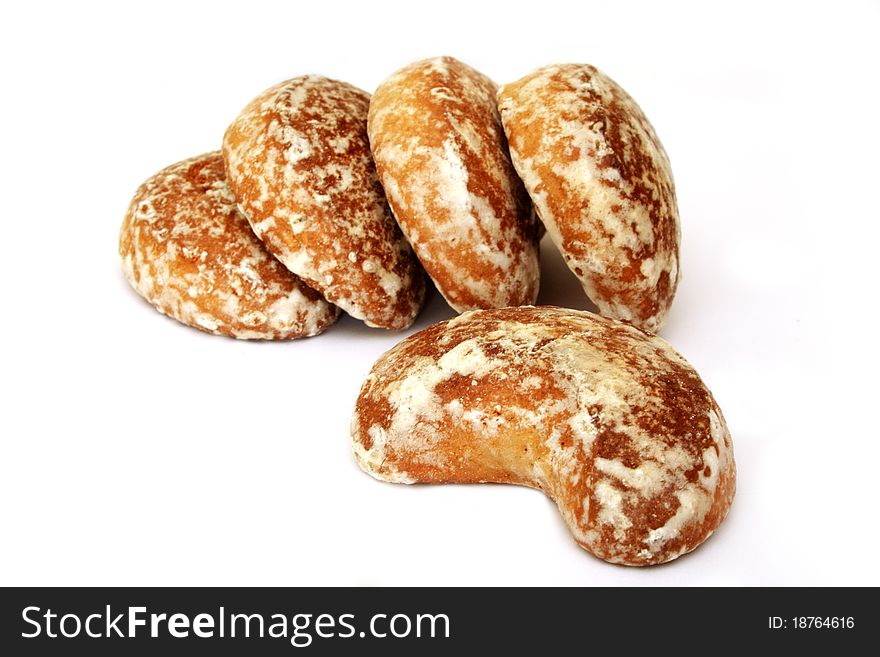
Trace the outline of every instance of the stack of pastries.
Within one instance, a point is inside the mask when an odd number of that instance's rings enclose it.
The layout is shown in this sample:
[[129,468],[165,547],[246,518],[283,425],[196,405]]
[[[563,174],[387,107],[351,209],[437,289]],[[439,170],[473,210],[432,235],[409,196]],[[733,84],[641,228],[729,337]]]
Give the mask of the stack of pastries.
[[[403,331],[412,325],[425,302],[427,276],[458,317],[417,332],[380,357],[364,381],[351,424],[352,451],[361,468],[379,480],[406,483],[512,483],[539,488],[555,501],[576,543],[603,560],[626,565],[651,565],[669,561],[696,548],[712,534],[728,513],[735,491],[736,472],[730,435],[719,406],[694,369],[656,334],[668,314],[679,280],[679,217],[669,160],[652,126],[634,100],[611,79],[590,65],[549,65],[499,88],[490,78],[454,58],[442,57],[409,64],[386,79],[372,95],[344,82],[308,74],[273,86],[252,100],[226,130],[221,149],[174,164],[151,177],[137,191],[121,226],[120,249],[125,275],[136,291],[163,313],[202,331],[244,339],[286,340],[322,334],[344,312],[372,327]],[[540,287],[539,242],[545,231],[602,316],[562,308],[534,307]]]
[[133,288],[163,313],[203,331],[246,339],[290,339],[315,335],[327,329],[343,311],[373,327],[397,330],[409,328],[425,302],[425,275],[456,312],[534,304],[540,286],[539,239],[545,230],[602,314],[654,332],[661,328],[678,283],[679,220],[669,161],[651,125],[636,104],[616,83],[590,65],[548,65],[500,89],[490,78],[450,56],[407,65],[380,84],[373,96],[347,83],[310,74],[272,86],[249,103],[226,130],[220,151],[191,158],[158,172],[138,188],[121,228],[120,249],[125,274]]

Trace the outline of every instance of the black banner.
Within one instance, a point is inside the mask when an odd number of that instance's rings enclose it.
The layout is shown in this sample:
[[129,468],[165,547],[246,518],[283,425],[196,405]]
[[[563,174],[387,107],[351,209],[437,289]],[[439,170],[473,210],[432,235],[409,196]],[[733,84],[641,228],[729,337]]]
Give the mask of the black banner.
[[406,654],[443,655],[465,648],[543,654],[549,649],[573,649],[588,654],[603,647],[625,655],[637,650],[686,654],[737,648],[840,650],[862,646],[876,633],[877,609],[871,589],[751,589],[513,588],[509,589],[229,588],[174,589],[162,588],[2,589],[0,655],[60,655],[75,650],[91,655],[149,654],[295,654],[334,655],[381,650],[385,655]]

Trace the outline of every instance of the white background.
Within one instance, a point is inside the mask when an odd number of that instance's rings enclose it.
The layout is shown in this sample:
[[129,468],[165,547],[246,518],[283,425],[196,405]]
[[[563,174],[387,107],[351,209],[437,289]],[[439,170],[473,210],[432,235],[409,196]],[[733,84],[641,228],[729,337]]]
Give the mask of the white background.
[[[2,473],[0,477],[0,584],[226,585],[432,584],[721,585],[878,584],[878,342],[877,329],[880,12],[877,2],[701,4],[474,1],[390,5],[382,2],[65,4],[4,6],[0,24],[3,99],[0,180],[2,187]],[[360,472],[349,453],[348,422],[361,381],[378,355],[402,338],[344,318],[323,336],[288,344],[246,343],[205,335],[163,317],[129,290],[120,273],[115,241],[128,201],[141,180],[168,164],[218,147],[224,129],[251,97],[277,81],[311,71],[346,80],[368,90],[409,61],[439,54],[456,55],[503,83],[553,61],[593,62],[636,97],[655,126],[673,162],[682,219],[684,278],[663,335],[695,365],[724,409],[734,440],[739,476],[734,509],[716,535],[695,552],[667,566],[639,570],[606,565],[575,546],[552,503],[536,491],[506,486],[399,486],[379,483]],[[576,282],[545,243],[542,302],[586,307]],[[436,296],[411,331],[452,315]]]

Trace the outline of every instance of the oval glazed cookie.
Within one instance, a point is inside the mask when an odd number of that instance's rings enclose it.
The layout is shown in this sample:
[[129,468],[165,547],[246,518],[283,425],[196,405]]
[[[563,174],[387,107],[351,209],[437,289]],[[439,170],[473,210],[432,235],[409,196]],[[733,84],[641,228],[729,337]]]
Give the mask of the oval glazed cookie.
[[731,439],[719,406],[692,367],[663,340],[630,325],[586,312],[549,307],[525,307],[471,312],[416,333],[379,358],[362,387],[352,421],[353,450],[361,467],[375,478],[393,482],[463,483],[490,482],[521,484],[542,490],[555,501],[573,536],[582,547],[604,560],[631,566],[665,563],[697,547],[719,526],[729,510],[735,491],[735,467]]
[[337,319],[339,312],[277,261],[254,235],[246,219],[239,211],[225,180],[224,163],[219,151],[188,159],[160,171],[141,185],[134,196],[121,228],[119,247],[125,277],[138,293],[163,313],[185,324],[210,333],[249,339],[289,339],[314,335],[323,331]]
[[257,235],[283,264],[343,310],[371,326],[403,330],[413,322],[424,301],[424,274],[389,210],[371,157],[366,129],[369,95],[348,84],[317,76],[300,76],[272,87],[251,102],[227,129],[222,146],[231,188]]
[[449,56],[416,62],[393,74],[378,87],[371,100],[368,126],[371,145],[379,174],[397,221],[441,295],[457,311],[534,303],[539,287],[538,236],[529,198],[512,166],[495,101],[496,85],[486,76]]
[[674,185],[668,158],[650,123],[634,100],[612,80],[590,65],[567,64],[544,67],[500,89],[498,96],[500,113],[509,142],[512,159],[549,234],[572,271],[578,276],[586,293],[604,315],[626,320],[651,331],[658,331],[666,317],[678,283],[680,230]]

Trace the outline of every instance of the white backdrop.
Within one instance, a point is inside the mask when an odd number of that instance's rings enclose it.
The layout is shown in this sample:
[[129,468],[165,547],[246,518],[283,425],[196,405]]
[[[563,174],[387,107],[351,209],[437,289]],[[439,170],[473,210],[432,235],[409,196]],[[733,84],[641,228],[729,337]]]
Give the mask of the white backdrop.
[[[878,546],[877,297],[880,10],[877,2],[696,4],[448,1],[442,3],[322,2],[26,4],[0,10],[3,89],[0,164],[3,198],[2,282],[2,474],[0,478],[0,584],[250,585],[347,584],[560,584],[601,585],[880,584]],[[544,63],[593,62],[623,85],[649,115],[672,160],[683,220],[683,281],[663,335],[693,363],[715,394],[728,420],[738,461],[738,493],[731,514],[714,537],[694,553],[662,568],[634,569],[606,565],[575,546],[551,502],[535,491],[507,486],[398,486],[378,483],[360,472],[349,453],[348,422],[360,384],[376,357],[406,335],[376,331],[348,318],[318,338],[283,344],[247,343],[206,335],[162,317],[131,291],[121,277],[115,242],[130,197],[142,180],[168,164],[218,147],[224,129],[251,97],[274,82],[307,72],[323,73],[369,89],[410,60],[451,53],[505,83]],[[543,302],[585,307],[578,285],[545,242]],[[452,315],[436,296],[412,331]]]

